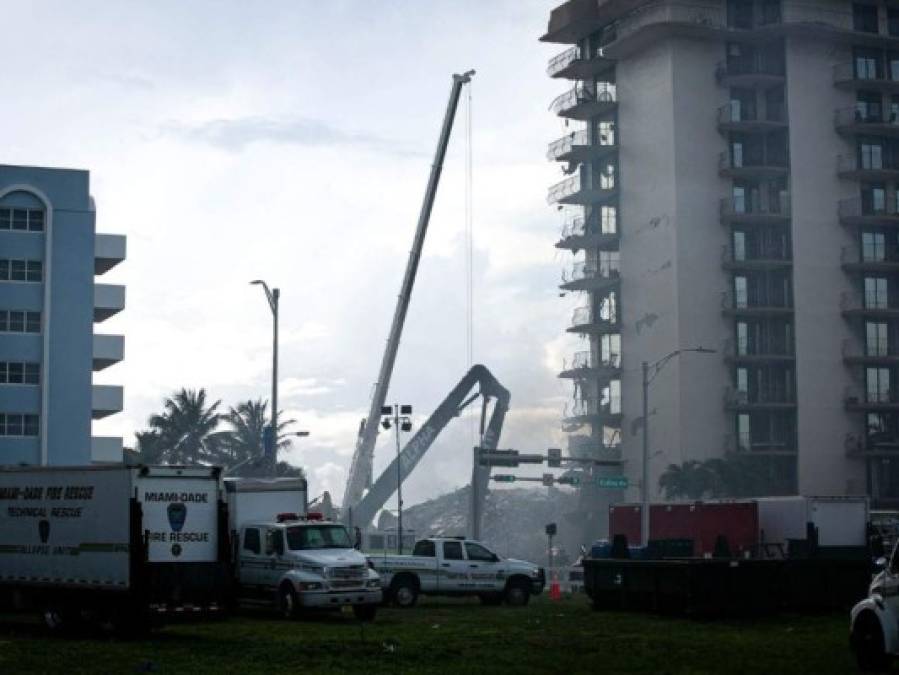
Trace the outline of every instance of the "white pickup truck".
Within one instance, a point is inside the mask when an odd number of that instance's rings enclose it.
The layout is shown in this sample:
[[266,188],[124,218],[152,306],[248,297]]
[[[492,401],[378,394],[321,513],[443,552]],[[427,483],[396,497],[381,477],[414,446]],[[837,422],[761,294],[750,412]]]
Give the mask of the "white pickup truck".
[[419,595],[441,595],[452,596],[477,595],[484,604],[499,604],[504,601],[509,605],[522,606],[527,604],[531,595],[541,593],[545,584],[545,570],[534,564],[519,560],[502,558],[478,542],[461,538],[447,538],[437,537],[420,540],[414,546],[412,555],[394,555],[370,556],[369,560],[381,577],[386,598],[399,607],[415,606]]
[[870,585],[868,597],[856,604],[851,611],[850,620],[850,645],[856,657],[859,668],[864,671],[883,671],[888,669],[891,661],[899,655],[899,544],[894,549],[890,559],[880,558],[876,564],[881,571],[875,576]]
[[382,600],[381,582],[378,574],[369,567],[364,556],[355,549],[346,528],[340,524],[322,520],[320,514],[306,513],[306,487],[304,479],[227,479],[225,483],[235,550],[234,555],[238,598],[244,602],[276,602],[284,618],[295,618],[305,609],[326,610],[351,606],[358,619],[372,621]]

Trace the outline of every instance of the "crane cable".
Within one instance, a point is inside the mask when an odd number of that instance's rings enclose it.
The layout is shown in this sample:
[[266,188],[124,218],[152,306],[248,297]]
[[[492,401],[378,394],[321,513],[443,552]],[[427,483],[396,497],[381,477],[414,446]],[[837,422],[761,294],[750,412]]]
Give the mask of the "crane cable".
[[[473,328],[474,315],[473,298],[474,277],[473,272],[473,257],[474,253],[473,240],[473,174],[472,83],[468,82],[467,87],[466,110],[466,143],[465,166],[465,250],[466,296],[466,361],[467,369],[472,368],[474,359],[473,352],[474,347]],[[470,430],[472,445],[478,444],[476,419],[474,415],[470,415]]]

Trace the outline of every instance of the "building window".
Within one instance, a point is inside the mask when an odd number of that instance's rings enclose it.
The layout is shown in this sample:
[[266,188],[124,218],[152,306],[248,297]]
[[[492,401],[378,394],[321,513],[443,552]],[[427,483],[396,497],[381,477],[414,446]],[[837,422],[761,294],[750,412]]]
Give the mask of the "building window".
[[734,276],[734,288],[735,294],[734,298],[735,302],[735,308],[746,308],[748,305],[748,279],[744,276]]
[[39,427],[39,419],[38,415],[11,413],[0,413],[0,436],[15,436],[19,437],[28,436],[37,436]]
[[863,139],[859,145],[859,152],[860,168],[865,169],[883,169],[883,147],[880,141],[876,141],[868,139]]
[[880,79],[882,70],[881,65],[881,53],[875,49],[857,47],[854,50],[854,61],[855,75],[856,79],[865,80],[873,80]]
[[42,282],[42,262],[31,260],[16,260],[0,259],[0,281]]
[[887,11],[888,32],[890,36],[899,36],[899,9],[888,8]]
[[865,295],[864,300],[866,309],[888,309],[888,287],[886,278],[878,277],[866,277],[864,280],[864,289]]
[[733,236],[733,259],[736,261],[746,261],[746,234],[742,231],[734,231]]
[[601,233],[606,234],[615,234],[617,231],[617,209],[613,206],[602,206],[600,209],[600,219]]
[[17,209],[0,207],[0,230],[9,230],[33,232],[42,232],[44,229],[44,211],[40,209]]
[[889,355],[888,324],[885,322],[878,322],[868,321],[866,324],[866,337],[865,354],[868,356],[885,356]]
[[882,99],[880,94],[876,92],[864,91],[858,91],[856,99],[856,108],[855,117],[858,122],[869,123],[879,123],[883,120],[882,109]]
[[889,368],[877,367],[868,367],[866,370],[866,401],[872,403],[887,403],[891,401],[890,392],[890,372]]
[[13,310],[0,310],[0,333],[41,333],[41,316],[40,312],[21,311]]
[[872,33],[878,33],[878,13],[876,5],[860,3],[853,3],[853,27],[856,31]]
[[27,384],[34,385],[39,384],[39,374],[40,368],[39,364],[35,363],[7,362],[0,362],[0,384]]
[[878,232],[862,232],[862,260],[866,262],[872,262],[883,261],[886,259],[885,238],[885,234]]
[[862,211],[863,215],[872,215],[886,213],[886,193],[885,186],[880,183],[870,183],[868,184],[863,184],[861,190],[861,195]]

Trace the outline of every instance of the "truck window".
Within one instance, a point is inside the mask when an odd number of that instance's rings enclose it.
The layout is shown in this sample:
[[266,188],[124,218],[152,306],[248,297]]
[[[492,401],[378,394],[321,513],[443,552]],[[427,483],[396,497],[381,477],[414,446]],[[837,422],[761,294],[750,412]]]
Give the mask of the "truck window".
[[320,526],[297,526],[287,528],[286,532],[288,548],[292,550],[301,550],[335,548],[349,549],[354,547],[344,526],[337,525],[322,525]]
[[414,556],[429,557],[436,557],[436,551],[435,542],[428,540],[421,540],[416,543],[411,554]]
[[470,542],[466,542],[465,547],[468,560],[473,561],[494,562],[494,554],[480,544]]
[[258,554],[260,553],[260,534],[258,528],[247,528],[244,532],[244,536],[243,549]]
[[443,543],[443,557],[447,560],[463,560],[464,558],[462,552],[462,546],[461,542],[455,541],[447,541]]

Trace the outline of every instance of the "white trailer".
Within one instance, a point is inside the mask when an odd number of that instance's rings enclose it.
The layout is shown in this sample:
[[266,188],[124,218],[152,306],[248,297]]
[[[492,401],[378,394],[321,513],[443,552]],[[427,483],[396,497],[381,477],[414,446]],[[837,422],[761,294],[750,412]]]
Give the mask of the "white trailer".
[[16,609],[37,608],[51,627],[83,621],[86,614],[131,628],[148,626],[152,616],[189,612],[220,611],[227,602],[230,580],[228,535],[218,467],[158,467],[121,466],[0,468],[0,605]]
[[867,527],[869,516],[869,498],[862,496],[789,496],[789,497],[758,498],[759,542],[768,545],[769,555],[774,555],[771,545],[781,545],[785,551],[788,540],[793,539],[799,540],[806,539],[808,523],[817,529],[818,547],[867,547]]

